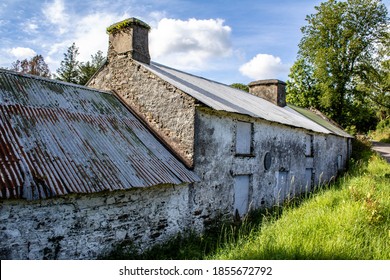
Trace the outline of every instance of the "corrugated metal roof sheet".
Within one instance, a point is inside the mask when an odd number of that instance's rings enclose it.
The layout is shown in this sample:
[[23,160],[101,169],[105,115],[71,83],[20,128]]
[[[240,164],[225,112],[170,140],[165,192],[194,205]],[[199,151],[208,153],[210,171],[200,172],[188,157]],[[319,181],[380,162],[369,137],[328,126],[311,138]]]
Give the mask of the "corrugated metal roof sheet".
[[168,183],[177,184],[198,181],[197,175],[189,170],[166,149],[134,115],[112,94],[66,83],[0,70],[0,199],[15,198],[38,199],[72,193],[89,193],[150,186]]
[[348,138],[353,138],[353,137],[343,130],[323,117],[312,111],[307,109],[292,105],[293,104],[287,104],[289,105],[285,107],[288,110],[292,110],[306,117],[321,125],[332,132],[334,134],[342,136]]
[[248,115],[254,117],[295,127],[299,127],[313,131],[328,134],[336,134],[344,137],[345,133],[340,133],[336,130],[330,130],[314,120],[302,114],[290,110],[286,107],[279,107],[268,101],[248,93],[217,82],[183,72],[154,62],[149,65],[140,63],[146,68],[158,76],[204,104],[216,110],[242,114]]

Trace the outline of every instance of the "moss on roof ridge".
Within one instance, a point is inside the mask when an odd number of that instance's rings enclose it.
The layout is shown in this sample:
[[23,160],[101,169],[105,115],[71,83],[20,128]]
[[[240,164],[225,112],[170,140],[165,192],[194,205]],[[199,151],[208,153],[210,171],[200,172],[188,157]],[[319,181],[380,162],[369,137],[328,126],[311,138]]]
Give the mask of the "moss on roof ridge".
[[132,17],[113,24],[106,29],[107,34],[111,34],[119,31],[124,28],[134,25],[143,27],[147,29],[148,30],[150,30],[150,26],[144,22],[136,18]]

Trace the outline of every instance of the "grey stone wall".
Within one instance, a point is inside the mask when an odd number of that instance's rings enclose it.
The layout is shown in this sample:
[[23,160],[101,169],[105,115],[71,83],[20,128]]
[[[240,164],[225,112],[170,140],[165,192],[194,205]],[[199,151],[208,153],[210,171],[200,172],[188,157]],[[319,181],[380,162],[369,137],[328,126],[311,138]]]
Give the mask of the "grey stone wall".
[[[234,195],[233,187],[234,183],[234,177],[238,175],[251,175],[250,206],[254,208],[268,207],[290,197],[313,189],[315,185],[323,184],[336,177],[339,171],[346,167],[347,156],[347,140],[341,137],[311,133],[304,130],[276,124],[243,116],[218,112],[205,108],[198,108],[196,120],[195,171],[202,179],[194,185],[193,200],[193,214],[198,213],[195,217],[195,223],[200,227],[214,216],[222,214],[226,216],[233,215]],[[235,155],[235,138],[237,120],[250,122],[254,122],[252,143],[254,152],[249,156]],[[288,183],[285,189],[278,188],[278,172],[286,172]],[[266,170],[264,162],[266,153],[270,153],[271,161],[270,168]],[[312,172],[312,186],[307,184],[307,169]],[[312,142],[312,154],[308,154],[306,146]],[[341,154],[341,167],[338,166],[338,158]],[[219,205],[217,212],[214,206]]]
[[172,149],[188,166],[192,166],[193,162],[194,116],[195,118],[195,100],[191,97],[167,83],[146,69],[140,64],[127,56],[123,55],[111,59],[91,80],[87,86],[116,92],[152,129],[162,139],[169,145]]
[[141,188],[115,192],[84,195],[71,195],[60,198],[29,202],[21,200],[10,200],[0,201],[0,259],[93,259],[109,251],[117,244],[123,241],[132,241],[141,249],[164,240],[189,226],[191,218],[188,205],[189,185],[174,186],[170,185],[162,185],[149,188]]

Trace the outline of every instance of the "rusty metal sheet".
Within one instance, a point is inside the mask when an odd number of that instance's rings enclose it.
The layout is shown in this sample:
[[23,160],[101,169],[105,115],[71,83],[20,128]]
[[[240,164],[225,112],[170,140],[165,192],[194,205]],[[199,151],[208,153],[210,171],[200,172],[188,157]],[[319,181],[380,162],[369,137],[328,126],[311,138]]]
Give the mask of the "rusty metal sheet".
[[296,112],[292,112],[288,107],[280,107],[266,100],[249,93],[233,88],[227,85],[183,72],[154,62],[149,65],[140,62],[143,66],[164,80],[208,106],[216,110],[242,114],[290,126],[302,128],[316,132],[327,134],[333,134],[345,137],[345,133],[341,133],[335,130],[331,130],[302,114]]
[[134,187],[145,187],[163,184],[174,184],[191,183],[199,179],[195,173],[189,170],[164,147],[137,118],[111,93],[91,89],[71,84],[0,70],[0,199],[24,198],[30,200],[40,199],[73,193],[89,193],[128,189]]

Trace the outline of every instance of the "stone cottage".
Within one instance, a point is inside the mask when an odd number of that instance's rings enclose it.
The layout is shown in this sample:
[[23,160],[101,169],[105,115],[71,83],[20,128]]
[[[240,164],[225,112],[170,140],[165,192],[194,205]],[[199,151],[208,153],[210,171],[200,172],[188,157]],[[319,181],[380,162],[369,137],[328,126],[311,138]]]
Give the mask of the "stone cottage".
[[132,18],[108,27],[109,45],[107,59],[86,87],[0,70],[0,259],[91,259],[112,249],[114,245],[124,241],[131,241],[144,248],[186,229],[201,231],[216,218],[223,216],[228,219],[244,215],[251,209],[270,206],[332,180],[345,167],[351,151],[351,136],[317,113],[285,103],[285,84],[278,80],[257,81],[250,84],[250,94],[217,82],[183,72],[151,61],[148,49],[148,25],[137,19]]
[[113,94],[67,83],[0,70],[0,259],[92,259],[110,250],[117,244],[124,241],[133,241],[144,247],[155,242],[160,242],[191,224],[188,201],[191,184],[199,179],[195,173],[187,168],[155,137],[135,114]]
[[209,221],[218,215],[244,215],[249,209],[269,206],[334,179],[340,171],[344,169],[351,152],[351,136],[322,116],[311,111],[286,104],[285,97],[285,84],[277,80],[256,81],[250,84],[250,94],[220,83],[186,73],[151,61],[148,49],[148,33],[150,26],[134,17],[110,26],[107,30],[109,37],[107,60],[89,82],[88,86],[113,92],[135,112],[176,154],[180,159],[200,177],[200,181],[194,183],[188,199],[194,228],[201,229]]

